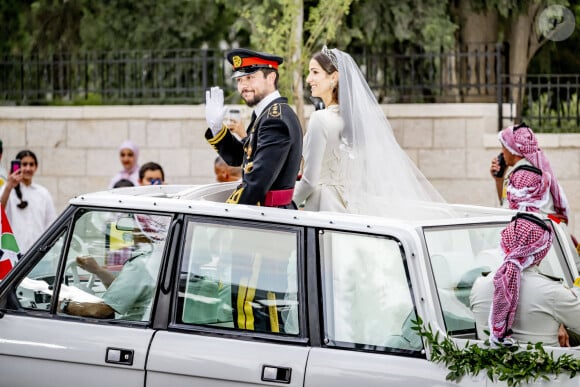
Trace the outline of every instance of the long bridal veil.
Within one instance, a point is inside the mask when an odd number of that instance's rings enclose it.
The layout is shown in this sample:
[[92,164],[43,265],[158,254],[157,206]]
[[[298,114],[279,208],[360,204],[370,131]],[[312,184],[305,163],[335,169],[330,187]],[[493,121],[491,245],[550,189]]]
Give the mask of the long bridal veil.
[[[331,49],[337,60],[339,75],[339,97],[340,113],[344,120],[343,147],[347,153],[345,195],[348,211],[354,213],[413,218],[424,218],[444,215],[450,211],[443,198],[415,165],[398,143],[387,119],[358,66],[350,55],[337,49]],[[432,202],[441,203],[437,210],[432,207]]]

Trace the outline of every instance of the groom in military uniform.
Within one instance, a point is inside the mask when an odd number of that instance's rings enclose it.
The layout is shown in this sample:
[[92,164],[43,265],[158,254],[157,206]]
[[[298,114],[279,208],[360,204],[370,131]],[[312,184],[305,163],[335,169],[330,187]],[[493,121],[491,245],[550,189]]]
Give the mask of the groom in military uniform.
[[254,108],[251,121],[247,129],[247,137],[240,141],[231,133],[223,123],[225,112],[223,90],[216,86],[206,92],[206,119],[209,127],[205,134],[206,139],[229,165],[242,167],[242,182],[226,202],[286,208],[297,208],[292,201],[293,190],[300,167],[302,151],[302,129],[298,118],[288,103],[286,98],[282,97],[277,89],[278,77],[278,66],[283,62],[283,58],[276,56],[244,49],[234,49],[226,55],[233,68],[233,78],[236,82],[238,91],[247,105]]

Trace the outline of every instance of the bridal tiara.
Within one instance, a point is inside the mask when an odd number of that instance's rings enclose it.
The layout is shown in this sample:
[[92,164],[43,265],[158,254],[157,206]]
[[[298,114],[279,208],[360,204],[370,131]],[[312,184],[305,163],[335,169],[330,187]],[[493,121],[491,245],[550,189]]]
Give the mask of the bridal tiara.
[[329,58],[331,62],[338,71],[338,62],[335,54],[325,45],[324,45],[321,51],[322,54]]

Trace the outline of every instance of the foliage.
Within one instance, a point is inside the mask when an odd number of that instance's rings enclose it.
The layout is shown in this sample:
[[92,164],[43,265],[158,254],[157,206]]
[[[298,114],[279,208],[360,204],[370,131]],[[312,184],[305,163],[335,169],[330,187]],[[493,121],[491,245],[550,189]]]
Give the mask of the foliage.
[[562,41],[549,41],[539,50],[530,63],[528,70],[529,74],[568,74],[577,73],[580,68],[580,57],[577,52],[580,42],[580,7],[580,0],[575,0],[576,4],[570,7],[571,11],[576,15],[576,27],[574,32],[569,38]]
[[83,22],[81,31],[84,50],[152,49],[176,49],[209,47],[215,49],[228,33],[229,25],[234,19],[234,12],[227,9],[211,0],[166,0],[162,1],[150,0],[104,0],[96,2],[91,2],[91,7],[86,9],[87,14]]
[[5,53],[18,54],[20,51],[20,47],[24,46],[27,39],[28,39],[28,34],[20,27],[27,24],[26,18],[28,14],[27,11],[30,6],[31,0],[4,0],[0,2],[0,53]]
[[578,132],[580,128],[577,121],[580,117],[580,102],[578,99],[578,94],[571,95],[568,100],[561,100],[557,103],[553,95],[548,93],[543,93],[533,101],[523,113],[523,120],[529,124],[537,132],[548,132],[552,133],[561,132]]
[[[2,40],[12,43],[10,49],[4,48],[2,52],[28,53],[32,51],[48,53],[61,52],[151,49],[217,48],[226,37],[235,18],[235,12],[211,0],[165,0],[161,2],[154,0],[102,0],[98,1],[84,0],[10,0],[0,6],[0,20],[9,19],[12,30],[4,35]],[[15,18],[15,13],[21,17]]]
[[556,358],[552,352],[547,352],[541,343],[528,343],[524,348],[517,345],[491,348],[488,340],[484,342],[484,347],[467,342],[462,349],[452,340],[446,336],[441,337],[439,332],[434,333],[430,325],[424,326],[422,319],[418,317],[413,323],[412,329],[425,339],[426,343],[431,349],[431,361],[443,364],[449,369],[446,379],[452,381],[459,382],[465,375],[476,376],[483,371],[492,382],[502,381],[511,387],[519,386],[540,380],[548,380],[562,374],[566,374],[572,379],[580,369],[580,361],[569,354],[564,354]]
[[88,93],[88,95],[82,97],[76,96],[71,100],[60,98],[56,98],[49,103],[50,106],[84,106],[99,105],[103,105],[102,96],[97,93]]
[[[280,69],[280,78],[279,87],[283,95],[292,95],[293,76],[296,71],[300,71],[314,51],[320,48],[323,43],[332,41],[343,21],[344,15],[348,13],[352,0],[320,0],[315,2],[299,0],[248,0],[241,2],[234,0],[220,0],[228,6],[238,7],[238,18],[233,25],[234,35],[247,31],[250,38],[249,46],[259,51],[271,52],[283,56],[286,60],[284,65]],[[303,39],[301,47],[297,47],[294,35],[300,28],[304,28]],[[297,21],[302,20],[302,14],[305,18],[304,25],[297,25]],[[299,57],[295,57],[298,52]]]
[[419,47],[429,52],[437,52],[450,49],[455,45],[455,35],[458,25],[451,20],[448,3],[435,0],[418,0],[411,2],[401,2],[397,0],[378,1],[359,1],[353,5],[351,24],[352,30],[357,32],[351,32],[357,39],[357,45],[361,45],[371,52],[384,52],[385,47],[392,46],[396,43],[402,43],[411,47]]

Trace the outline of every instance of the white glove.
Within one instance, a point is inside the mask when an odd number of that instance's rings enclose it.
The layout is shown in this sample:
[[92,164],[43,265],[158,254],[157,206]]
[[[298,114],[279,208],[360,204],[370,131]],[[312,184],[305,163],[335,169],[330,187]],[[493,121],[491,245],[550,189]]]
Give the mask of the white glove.
[[206,104],[205,109],[206,115],[206,119],[208,126],[211,130],[214,136],[219,132],[223,125],[223,121],[227,110],[224,104],[224,97],[223,90],[218,87],[212,87],[211,89],[206,91]]

